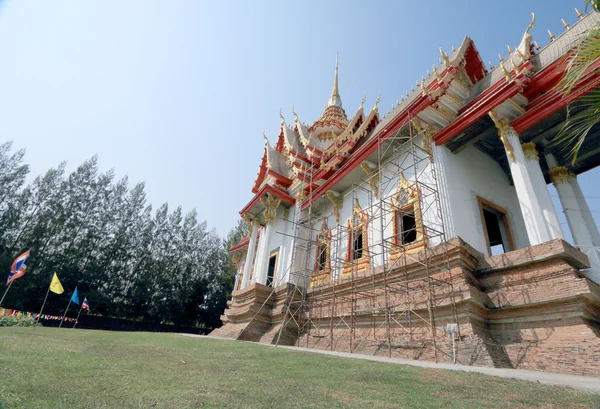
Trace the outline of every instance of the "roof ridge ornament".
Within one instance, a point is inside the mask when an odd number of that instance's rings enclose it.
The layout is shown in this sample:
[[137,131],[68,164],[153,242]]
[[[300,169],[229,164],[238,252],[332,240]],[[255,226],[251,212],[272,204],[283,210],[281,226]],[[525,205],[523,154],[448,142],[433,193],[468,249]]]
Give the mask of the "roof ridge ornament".
[[363,98],[359,107],[359,109],[362,109],[364,105],[365,101],[366,103],[367,94],[365,93]]
[[285,124],[285,119],[282,114],[282,108],[280,108],[280,112],[279,115],[281,119],[281,125],[284,126]]
[[292,113],[294,117],[294,121],[297,123],[299,123],[299,119],[297,113],[295,111],[294,105],[292,105]]
[[380,102],[381,93],[380,90],[377,98],[373,109],[377,109],[378,107],[379,102]]
[[535,13],[532,12],[532,21],[527,27],[523,35],[521,42],[517,48],[527,59],[531,56],[530,46],[532,41],[532,36],[529,31],[535,27],[536,19]]

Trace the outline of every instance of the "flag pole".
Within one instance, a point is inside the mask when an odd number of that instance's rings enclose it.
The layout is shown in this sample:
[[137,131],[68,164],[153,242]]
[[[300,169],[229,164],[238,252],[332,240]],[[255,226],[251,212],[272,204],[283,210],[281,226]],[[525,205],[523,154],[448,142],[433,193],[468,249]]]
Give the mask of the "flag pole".
[[68,305],[66,309],[59,325],[59,327],[60,329],[62,325],[66,316],[66,314],[69,308],[72,301],[72,297],[69,301]]
[[42,306],[36,322],[36,326],[34,327],[34,331],[37,326],[39,322],[39,320],[43,311],[43,309],[45,305],[46,301],[50,291],[50,287],[49,285],[47,292]]
[[14,281],[15,280],[11,281],[8,285],[8,286],[5,291],[1,299],[0,300],[0,306],[1,306],[3,301]]
[[80,307],[80,309],[77,315],[77,317],[74,324],[73,328],[74,330],[77,323],[80,316],[80,314],[82,310],[83,306],[83,301]]

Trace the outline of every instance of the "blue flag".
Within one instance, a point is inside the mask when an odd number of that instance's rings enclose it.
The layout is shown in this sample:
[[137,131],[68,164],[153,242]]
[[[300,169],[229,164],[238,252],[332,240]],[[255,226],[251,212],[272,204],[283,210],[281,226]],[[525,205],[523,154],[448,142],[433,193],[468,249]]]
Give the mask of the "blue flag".
[[71,301],[72,302],[78,305],[80,304],[79,302],[77,286],[74,291],[72,296]]

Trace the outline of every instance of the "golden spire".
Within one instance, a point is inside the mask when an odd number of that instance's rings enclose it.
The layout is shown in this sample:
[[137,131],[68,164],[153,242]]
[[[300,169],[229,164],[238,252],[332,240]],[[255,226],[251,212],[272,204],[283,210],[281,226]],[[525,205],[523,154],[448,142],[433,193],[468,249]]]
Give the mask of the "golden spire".
[[504,60],[499,52],[498,54],[500,62],[501,64],[502,62],[503,64]]
[[541,48],[537,42],[538,41],[534,41],[534,43],[535,47],[538,52],[542,49]]
[[453,53],[457,51],[456,50],[454,46],[452,45],[451,49]]
[[285,119],[282,114],[282,108],[280,108],[280,112],[279,115],[281,119],[281,125],[283,126],[285,123]]
[[489,66],[491,70],[494,70],[495,68],[493,64],[492,65],[491,61],[489,61]]
[[563,24],[563,26],[566,27],[564,28],[568,30],[570,27],[568,23],[563,19],[561,17],[561,20]]
[[443,60],[443,61],[445,68],[449,68],[450,67],[450,63],[449,59],[447,55],[440,46],[440,51],[441,57]]
[[507,45],[509,55],[512,55],[513,51],[510,46],[511,45]]
[[263,131],[263,137],[265,141],[265,146],[269,144],[269,142],[264,130]]
[[360,108],[363,108],[364,104],[366,100],[367,94],[365,93],[360,105]]
[[576,8],[574,8],[575,11],[579,19],[582,19],[583,17],[582,13]]
[[331,96],[328,103],[328,106],[337,106],[342,107],[342,103],[338,87],[338,55],[336,52],[336,61],[335,72],[333,88]]
[[550,30],[547,30],[550,37],[551,41],[554,41],[555,39],[555,37]]

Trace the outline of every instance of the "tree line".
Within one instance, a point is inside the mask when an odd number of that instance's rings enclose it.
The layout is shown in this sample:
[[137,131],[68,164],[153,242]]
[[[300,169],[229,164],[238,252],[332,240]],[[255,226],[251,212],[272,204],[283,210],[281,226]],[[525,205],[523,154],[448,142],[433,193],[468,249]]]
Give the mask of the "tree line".
[[[155,210],[147,202],[143,182],[130,186],[127,176],[117,181],[112,170],[103,173],[99,171],[96,156],[86,161],[70,174],[65,173],[65,162],[28,182],[29,166],[23,163],[25,150],[13,151],[11,142],[0,145],[0,274],[8,274],[14,257],[31,248],[26,276],[14,282],[2,306],[32,312],[38,312],[53,273],[57,272],[68,296],[78,286],[79,294],[88,298],[94,313],[106,316],[187,325],[219,326],[221,315],[233,286],[234,271],[228,249],[232,242],[239,239],[239,227],[232,230],[227,240],[222,240],[214,230],[209,230],[205,221],[199,222],[195,209],[184,215],[180,206],[170,211],[167,202]],[[66,294],[50,296],[44,310],[49,314],[62,314],[68,299]],[[5,292],[5,278],[0,275],[0,292]]]

